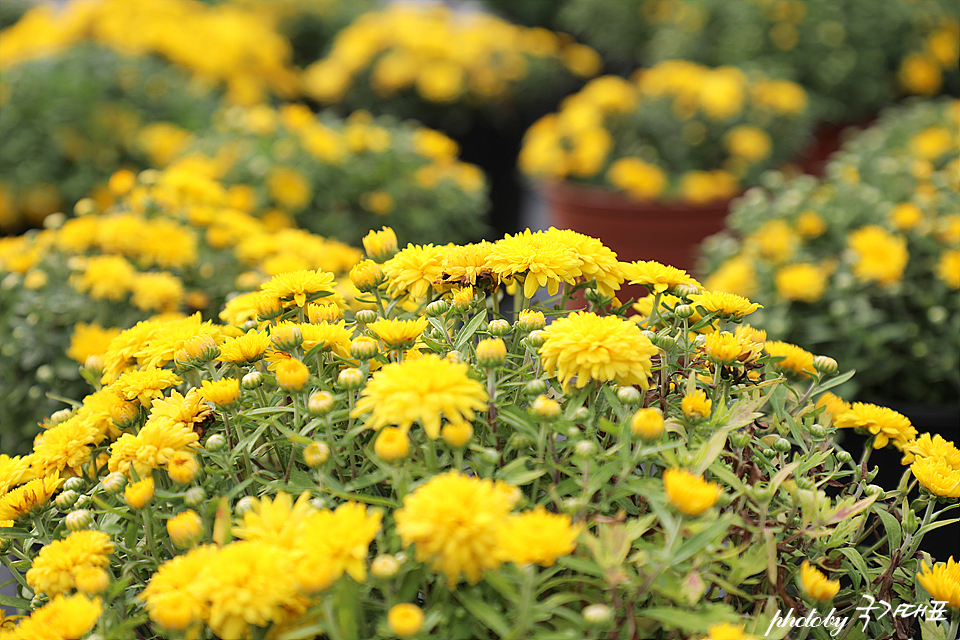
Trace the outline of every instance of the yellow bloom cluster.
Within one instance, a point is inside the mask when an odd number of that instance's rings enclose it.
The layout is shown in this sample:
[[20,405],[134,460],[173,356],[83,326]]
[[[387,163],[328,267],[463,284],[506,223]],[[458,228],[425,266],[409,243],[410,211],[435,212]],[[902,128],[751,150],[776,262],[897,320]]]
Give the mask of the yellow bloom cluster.
[[253,13],[231,4],[211,5],[193,0],[106,0],[99,2],[74,2],[60,9],[46,6],[38,6],[4,33],[0,47],[0,68],[67,48],[83,41],[99,42],[127,55],[156,54],[188,69],[204,82],[226,84],[228,101],[243,104],[253,104],[264,100],[271,93],[289,98],[297,91],[297,75],[289,63],[291,53],[289,43]]
[[370,87],[379,97],[390,97],[412,88],[424,101],[443,104],[463,100],[479,103],[508,101],[521,87],[536,65],[553,62],[579,77],[589,77],[599,72],[602,62],[596,51],[542,28],[526,29],[489,14],[477,12],[456,12],[440,4],[422,6],[396,2],[379,11],[365,14],[337,35],[330,53],[306,69],[303,80],[306,93],[324,104],[337,103],[350,92],[362,72],[368,72]]
[[[608,75],[591,81],[579,92],[566,98],[558,112],[541,118],[527,131],[519,159],[520,169],[529,176],[542,179],[576,179],[609,185],[640,201],[674,199],[697,203],[733,197],[745,180],[753,179],[776,158],[782,157],[781,147],[790,146],[783,125],[803,118],[807,96],[799,84],[751,77],[735,67],[710,68],[673,59],[636,73],[632,81]],[[681,138],[694,150],[683,160],[672,142],[669,149],[659,147],[662,140]],[[666,136],[664,128],[676,129],[675,136]],[[781,129],[780,138],[770,136],[773,129]],[[705,149],[702,158],[697,156],[697,149]],[[644,154],[636,152],[642,145]]]

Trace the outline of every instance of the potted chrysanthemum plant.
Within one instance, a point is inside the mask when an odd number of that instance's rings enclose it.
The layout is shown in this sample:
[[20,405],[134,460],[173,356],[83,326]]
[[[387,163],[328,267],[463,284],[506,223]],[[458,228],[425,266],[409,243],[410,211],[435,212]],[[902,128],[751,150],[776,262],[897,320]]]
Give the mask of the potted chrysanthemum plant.
[[520,171],[538,184],[552,216],[551,222],[600,237],[626,259],[652,259],[692,271],[695,245],[721,228],[731,198],[758,180],[763,171],[786,162],[805,144],[809,131],[806,93],[796,84],[731,67],[708,68],[678,59],[640,70],[630,80],[608,75],[589,82],[580,92],[565,99],[558,112],[543,117],[527,131],[519,158]]
[[[24,615],[5,623],[0,635],[123,638],[408,638],[457,640],[519,637],[738,639],[804,637],[907,637],[914,626],[950,638],[960,623],[959,579],[955,560],[925,556],[922,543],[960,499],[960,454],[954,444],[919,433],[897,412],[859,404],[837,413],[817,405],[828,389],[850,377],[830,358],[785,350],[743,322],[759,305],[736,295],[701,289],[682,271],[646,264],[642,279],[654,289],[645,315],[629,316],[630,306],[602,312],[625,276],[597,240],[568,231],[527,232],[489,243],[444,247],[398,243],[391,229],[364,238],[366,258],[350,272],[368,307],[340,318],[333,274],[316,269],[279,273],[225,309],[223,324],[199,324],[191,337],[160,321],[147,339],[132,327],[103,354],[103,372],[79,407],[56,416],[28,456],[0,459],[0,540],[19,593],[3,601]],[[911,463],[897,486],[875,486],[868,452],[883,445],[900,448]],[[845,451],[834,442],[836,425],[867,429],[876,437],[866,451]],[[596,307],[570,313],[557,298],[542,299],[540,289],[563,296],[586,287]],[[887,602],[896,615],[857,617],[865,595]],[[515,314],[501,315],[498,302],[505,289],[516,297]]]

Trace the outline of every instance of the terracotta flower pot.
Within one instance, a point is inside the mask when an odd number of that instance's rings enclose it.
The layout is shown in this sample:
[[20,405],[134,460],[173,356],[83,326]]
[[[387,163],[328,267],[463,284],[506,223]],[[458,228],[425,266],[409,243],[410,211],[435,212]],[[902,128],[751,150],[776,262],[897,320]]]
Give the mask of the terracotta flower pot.
[[555,182],[543,185],[539,190],[546,203],[549,220],[555,227],[570,229],[599,239],[618,254],[620,261],[653,260],[685,270],[692,274],[696,261],[698,244],[707,237],[722,230],[731,200],[720,200],[702,205],[680,203],[636,202],[614,190],[565,182]]

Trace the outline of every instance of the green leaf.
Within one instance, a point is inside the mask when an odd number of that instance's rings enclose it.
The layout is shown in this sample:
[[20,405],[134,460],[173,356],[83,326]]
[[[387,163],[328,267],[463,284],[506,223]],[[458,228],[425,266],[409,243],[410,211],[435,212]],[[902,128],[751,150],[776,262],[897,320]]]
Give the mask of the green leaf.
[[471,338],[476,332],[480,326],[486,319],[486,310],[481,310],[460,330],[456,338],[454,349],[459,351]]
[[923,535],[935,529],[955,523],[960,522],[960,518],[955,518],[953,519],[930,523],[920,528],[917,533],[917,537]]
[[924,618],[920,620],[920,627],[922,640],[946,640],[947,636],[947,628],[943,625],[939,625],[935,622]]
[[19,609],[30,609],[30,601],[26,599],[18,597],[8,596],[0,594],[0,605],[12,607]]
[[888,545],[892,549],[896,549],[901,546],[902,538],[902,529],[899,520],[892,514],[881,507],[874,509],[882,521],[887,534]]
[[477,620],[493,631],[500,637],[507,636],[510,632],[510,627],[502,615],[490,605],[474,595],[463,592],[454,592],[457,599]]
[[701,475],[717,459],[720,453],[724,448],[730,428],[725,427],[720,429],[709,438],[705,444],[701,447],[694,466],[696,474]]
[[842,546],[837,549],[846,557],[856,570],[847,573],[853,578],[855,590],[859,587],[860,578],[865,581],[870,581],[867,565],[860,553],[855,548],[848,546]]
[[708,544],[721,540],[725,537],[725,533],[732,523],[729,518],[721,518],[706,528],[685,541],[676,552],[672,554],[669,560],[671,565],[676,565],[704,549]]
[[817,387],[814,394],[818,394],[847,382],[849,380],[854,376],[856,370],[851,370],[832,378],[828,381]]
[[652,619],[663,624],[669,629],[679,628],[686,633],[706,633],[710,627],[725,622],[738,622],[740,618],[728,605],[708,605],[709,608],[703,611],[694,611],[675,608],[648,608],[637,613],[641,616]]

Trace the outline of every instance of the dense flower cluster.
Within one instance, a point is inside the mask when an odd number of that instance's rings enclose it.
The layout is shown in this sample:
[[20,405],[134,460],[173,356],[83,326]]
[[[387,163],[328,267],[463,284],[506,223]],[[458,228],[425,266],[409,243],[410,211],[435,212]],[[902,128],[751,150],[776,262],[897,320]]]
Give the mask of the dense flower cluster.
[[306,93],[323,104],[344,103],[354,108],[369,108],[378,103],[393,104],[404,116],[403,101],[415,98],[427,103],[446,105],[456,103],[475,105],[531,102],[538,98],[538,88],[553,93],[557,89],[550,84],[563,84],[574,77],[591,77],[600,70],[603,62],[594,50],[545,29],[527,29],[482,12],[457,12],[440,4],[393,3],[378,11],[364,14],[337,35],[329,54],[306,69],[303,80]]
[[[760,306],[741,296],[705,289],[684,271],[653,262],[622,264],[602,244],[566,231],[526,232],[481,246],[397,248],[392,228],[364,237],[366,293],[344,297],[332,272],[314,268],[262,274],[258,287],[226,302],[218,324],[195,315],[155,317],[113,334],[86,369],[95,388],[76,408],[51,415],[28,456],[0,457],[0,531],[26,588],[20,631],[42,624],[77,638],[97,623],[109,629],[131,616],[149,622],[150,637],[208,634],[239,640],[257,631],[333,635],[348,627],[368,639],[388,628],[399,637],[493,638],[525,624],[534,633],[558,628],[593,634],[621,616],[633,615],[660,638],[659,603],[712,610],[703,623],[676,622],[687,637],[738,638],[769,623],[766,594],[783,590],[792,602],[849,601],[850,589],[812,565],[851,576],[861,569],[843,561],[845,549],[861,549],[867,580],[888,572],[892,552],[934,597],[954,603],[954,565],[920,566],[913,537],[878,545],[870,532],[916,485],[929,505],[958,498],[960,455],[952,442],[918,432],[905,417],[881,406],[845,402],[823,390],[853,373],[838,375],[836,364],[742,324]],[[869,433],[877,449],[891,443],[904,452],[907,480],[885,500],[852,457],[829,439],[844,426]],[[731,593],[729,605],[702,588],[683,596],[656,579],[688,582],[699,576],[748,587]],[[87,214],[45,235],[36,254],[83,234],[57,234],[90,223],[89,243],[103,243],[96,214]],[[601,287],[616,291],[627,276],[649,285],[651,294],[633,305],[613,305]],[[174,173],[163,173],[121,202],[146,204],[167,197]],[[588,308],[567,310],[574,287],[587,287]],[[498,311],[504,290],[513,291],[517,313]],[[922,538],[917,514],[909,509],[902,525]],[[216,182],[176,183],[208,196]],[[841,490],[832,498],[816,488],[828,476]],[[562,604],[575,584],[582,609]],[[541,261],[518,238],[544,250]],[[442,616],[454,600],[464,613]],[[923,526],[940,515],[929,508]]]
[[637,200],[678,200],[697,203],[733,197],[743,186],[755,184],[761,172],[791,159],[805,145],[809,127],[806,92],[797,84],[728,66],[709,68],[677,59],[634,72],[631,80],[608,75],[590,81],[581,91],[564,99],[559,112],[542,117],[527,131],[519,159],[520,170],[534,179],[568,179],[612,187]]
[[[803,177],[786,180],[776,173],[768,176],[767,188],[748,192],[733,208],[727,231],[703,245],[711,267],[705,286],[748,296],[765,305],[756,320],[774,338],[788,341],[810,350],[825,352],[860,371],[847,395],[860,388],[859,397],[948,402],[960,394],[960,309],[957,292],[960,287],[960,158],[958,136],[960,105],[955,99],[916,101],[886,111],[877,124],[857,134],[832,158],[824,180]],[[888,355],[877,360],[878,350]]]

